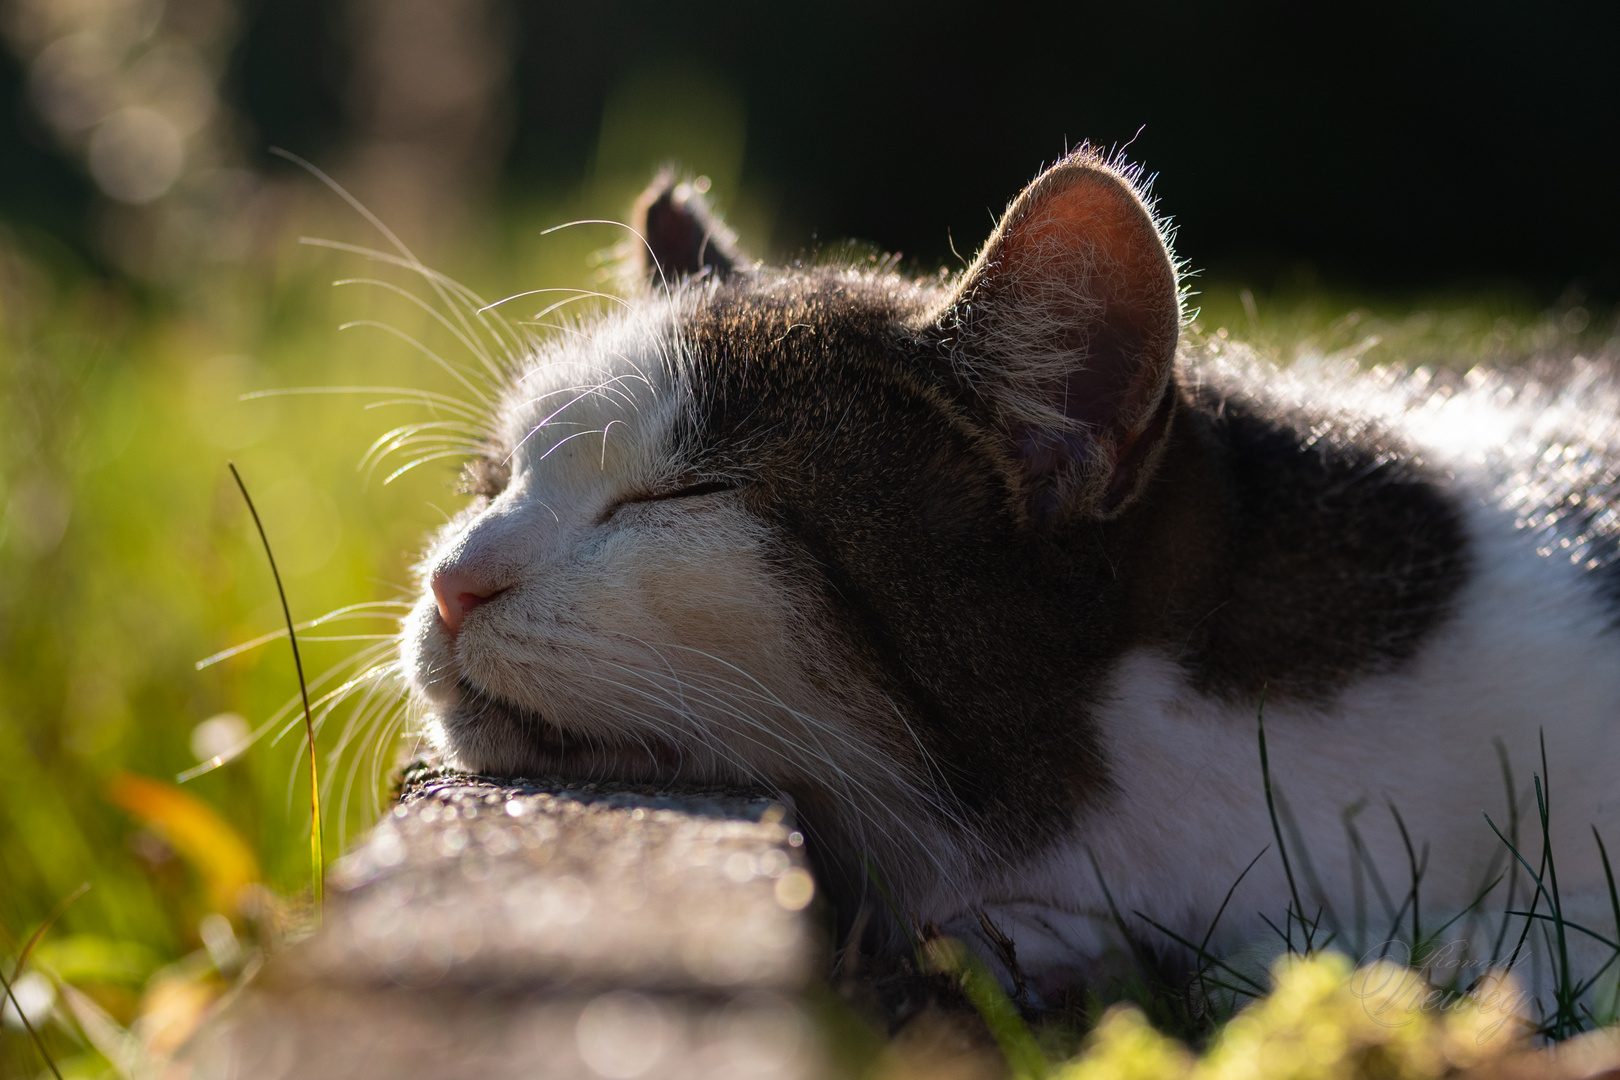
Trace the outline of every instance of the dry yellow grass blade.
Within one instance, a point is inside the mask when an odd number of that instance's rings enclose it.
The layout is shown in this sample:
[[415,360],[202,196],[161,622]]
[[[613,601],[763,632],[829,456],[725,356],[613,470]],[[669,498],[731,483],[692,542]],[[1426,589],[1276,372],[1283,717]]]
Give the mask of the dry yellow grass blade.
[[249,845],[214,809],[170,783],[125,772],[116,773],[107,787],[107,797],[113,803],[154,828],[202,877],[213,909],[234,915],[243,888],[261,879],[259,863]]

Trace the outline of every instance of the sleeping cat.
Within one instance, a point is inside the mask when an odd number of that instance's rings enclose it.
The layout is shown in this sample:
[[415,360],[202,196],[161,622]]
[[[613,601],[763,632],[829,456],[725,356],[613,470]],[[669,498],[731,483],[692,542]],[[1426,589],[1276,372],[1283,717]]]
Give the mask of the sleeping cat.
[[[1544,731],[1557,881],[1565,916],[1607,935],[1613,919],[1591,828],[1620,837],[1620,518],[1615,391],[1592,370],[1558,386],[1478,373],[1446,384],[1418,375],[1281,372],[1183,340],[1184,299],[1166,231],[1132,170],[1085,147],[1046,171],[1015,199],[972,265],[959,275],[913,279],[881,267],[753,265],[688,184],[658,183],[638,206],[639,284],[623,308],[558,335],[520,365],[497,412],[502,440],[468,470],[475,501],[434,540],[401,648],[432,737],[452,762],[485,774],[765,785],[793,802],[827,886],[846,914],[883,879],[904,919],[972,942],[1003,975],[1036,995],[1091,976],[1119,939],[1111,904],[1140,939],[1173,951],[1167,932],[1200,941],[1231,885],[1262,850],[1210,940],[1216,952],[1286,934],[1377,944],[1392,910],[1407,932],[1414,867],[1425,933],[1466,909],[1510,862],[1480,810],[1508,829],[1504,761],[1511,764],[1523,852],[1534,865],[1543,851],[1532,786]],[[1256,736],[1262,709],[1279,826],[1269,812]],[[1522,873],[1511,906],[1531,905]]]

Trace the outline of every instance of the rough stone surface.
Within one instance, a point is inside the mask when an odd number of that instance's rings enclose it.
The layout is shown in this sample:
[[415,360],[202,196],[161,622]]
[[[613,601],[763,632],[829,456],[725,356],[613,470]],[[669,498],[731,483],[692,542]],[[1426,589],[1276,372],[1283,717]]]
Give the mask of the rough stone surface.
[[257,979],[186,1047],[176,1075],[272,1080],[288,1077],[609,1077],[810,1077],[826,1071],[816,1030],[797,995],[824,970],[823,948],[807,911],[815,891],[788,811],[767,799],[736,792],[663,793],[618,785],[556,785],[419,773],[390,815],[332,869],[323,926],[313,937],[275,956]]

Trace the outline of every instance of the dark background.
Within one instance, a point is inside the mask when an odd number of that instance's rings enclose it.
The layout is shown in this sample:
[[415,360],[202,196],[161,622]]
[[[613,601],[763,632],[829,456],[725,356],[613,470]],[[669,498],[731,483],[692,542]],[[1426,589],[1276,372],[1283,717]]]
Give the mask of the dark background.
[[[949,259],[948,234],[965,253],[983,237],[994,213],[1040,168],[1080,139],[1121,146],[1160,177],[1155,188],[1180,228],[1179,251],[1200,268],[1267,279],[1308,272],[1353,287],[1387,290],[1517,282],[1550,299],[1570,286],[1612,301],[1620,290],[1620,23],[1611,4],[1451,3],[1320,5],[1281,2],[1104,4],[849,3],[668,5],[623,0],[573,5],[517,2],[505,10],[503,35],[514,52],[502,191],[578,182],[592,154],[606,95],[626,73],[653,62],[696,65],[732,81],[747,104],[746,177],[768,181],[808,236],[867,239],[927,263]],[[317,159],[343,143],[347,51],[333,5],[315,0],[257,0],[232,58],[226,92],[251,123],[254,146],[283,145]],[[2,61],[0,214],[70,227],[91,189],[28,125],[16,64]]]

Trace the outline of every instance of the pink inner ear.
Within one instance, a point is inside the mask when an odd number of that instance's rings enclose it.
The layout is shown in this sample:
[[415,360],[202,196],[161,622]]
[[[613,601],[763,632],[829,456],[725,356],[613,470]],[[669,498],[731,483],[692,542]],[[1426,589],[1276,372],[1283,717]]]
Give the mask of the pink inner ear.
[[1122,180],[1094,168],[1060,167],[1039,181],[1020,201],[1029,204],[1003,227],[996,277],[1006,287],[1017,317],[1040,321],[1047,329],[1046,347],[1076,356],[1066,372],[1043,379],[1043,396],[1064,415],[1121,440],[1147,425],[1172,361],[1180,321],[1175,279],[1168,255],[1148,213]]
[[651,281],[670,283],[681,277],[693,277],[706,273],[723,276],[733,269],[738,259],[734,246],[734,238],[708,209],[700,192],[688,184],[676,182],[670,175],[660,177],[640,198],[633,212],[636,230],[645,242],[645,250],[637,253],[638,260],[644,261],[643,274]]

